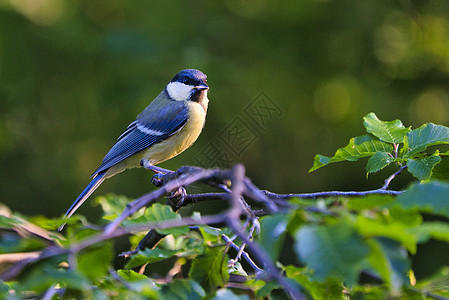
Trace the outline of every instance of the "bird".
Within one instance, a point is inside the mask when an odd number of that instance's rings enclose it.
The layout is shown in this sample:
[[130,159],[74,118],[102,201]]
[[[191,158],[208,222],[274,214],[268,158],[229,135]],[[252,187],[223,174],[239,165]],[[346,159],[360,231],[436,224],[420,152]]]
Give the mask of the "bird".
[[[207,76],[201,71],[194,69],[185,69],[176,74],[163,90],[135,119],[118,138],[106,155],[98,168],[93,172],[91,181],[72,204],[64,215],[63,220],[69,218],[88,198],[100,185],[104,180],[129,168],[143,166],[159,174],[161,169],[154,166],[176,156],[190,147],[198,138],[205,124],[209,100],[208,95],[209,87],[207,83]],[[59,231],[63,229],[65,223],[60,226]]]

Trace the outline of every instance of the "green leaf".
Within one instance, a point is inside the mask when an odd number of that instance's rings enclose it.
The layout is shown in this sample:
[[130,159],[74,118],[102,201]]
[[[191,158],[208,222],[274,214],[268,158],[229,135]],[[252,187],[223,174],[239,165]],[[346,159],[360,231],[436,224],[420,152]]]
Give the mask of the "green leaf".
[[257,299],[264,299],[270,297],[273,290],[277,289],[280,287],[278,282],[274,280],[264,283],[264,284],[261,288],[257,290],[256,295]]
[[412,175],[420,180],[425,180],[429,179],[432,175],[433,168],[441,161],[441,157],[437,155],[434,155],[422,158],[408,159],[407,164],[408,170]]
[[223,247],[216,247],[212,248],[207,248],[204,254],[197,257],[193,262],[191,268],[189,272],[189,276],[194,280],[200,283],[205,289],[209,294],[213,291],[218,287],[223,286],[229,279],[229,274],[227,268],[228,259]]
[[347,201],[346,206],[349,210],[367,210],[371,209],[378,208],[394,201],[395,197],[388,195],[375,194],[371,194],[363,197],[357,197],[349,198],[345,201]]
[[368,173],[373,173],[377,172],[381,170],[387,166],[392,162],[394,161],[394,158],[387,152],[378,152],[369,158],[366,168],[366,169]]
[[440,153],[441,160],[438,164],[434,166],[431,177],[432,179],[445,180],[449,180],[449,157],[442,153]]
[[391,267],[387,256],[383,249],[381,244],[375,239],[370,239],[366,242],[370,245],[370,253],[368,257],[368,261],[371,266],[374,270],[382,279],[387,285],[387,286],[391,287],[392,281],[392,276]]
[[436,125],[432,123],[428,123],[430,124],[425,124],[418,128],[408,133],[405,140],[405,148],[408,150],[405,154],[406,157],[411,157],[412,155],[423,151],[428,147],[432,145],[445,144],[449,144],[449,128],[441,125]]
[[261,229],[259,237],[259,241],[261,245],[270,256],[273,261],[277,261],[282,247],[286,232],[287,222],[288,224],[287,215],[282,214],[278,214],[273,216],[266,216],[261,218],[260,223]]
[[[164,221],[173,220],[180,220],[181,216],[173,211],[171,207],[167,205],[163,205],[158,203],[154,203],[151,207],[147,208],[143,216],[132,220],[125,221],[124,224],[127,225],[139,224],[150,223],[156,223]],[[164,235],[172,234],[177,235],[181,235],[186,234],[190,231],[188,226],[179,226],[177,227],[162,229],[156,229],[157,232]]]
[[409,228],[410,233],[415,235],[419,242],[423,243],[427,242],[430,238],[441,241],[449,243],[449,224],[441,222],[427,222],[415,227]]
[[416,242],[415,236],[408,232],[407,227],[403,224],[394,220],[387,220],[380,216],[376,218],[368,218],[362,215],[358,215],[356,222],[356,226],[360,234],[361,234],[365,237],[387,237],[394,240],[398,241],[404,245],[412,254],[416,253]]
[[22,223],[18,220],[14,218],[10,218],[2,215],[0,215],[0,227],[3,228],[9,229],[13,228],[17,225],[21,224]]
[[216,293],[212,300],[249,300],[250,298],[246,295],[237,295],[233,293],[230,289],[218,289]]
[[377,137],[382,141],[389,143],[396,144],[403,142],[404,138],[410,129],[404,127],[404,126],[400,120],[388,121],[381,121],[373,112],[364,117],[364,125],[368,133],[370,133]]
[[317,154],[314,158],[314,164],[312,168],[308,171],[310,172],[314,171],[330,163],[331,159],[332,158],[323,155]]
[[171,257],[180,251],[174,250],[169,250],[158,248],[154,248],[156,249],[146,249],[143,251],[139,251],[137,254],[133,255],[126,265],[125,268],[129,268],[129,269],[137,267],[148,263],[152,263],[166,259]]
[[112,243],[107,243],[102,246],[94,248],[90,248],[82,252],[80,252],[77,258],[78,270],[85,275],[88,279],[94,280],[104,275],[108,274],[108,269],[111,265],[113,257],[112,247]]
[[428,278],[424,280],[417,282],[416,287],[420,289],[426,293],[431,293],[438,296],[439,294],[442,298],[434,297],[436,299],[447,299],[449,296],[449,266],[444,266],[434,274]]
[[232,274],[240,275],[244,276],[248,276],[248,274],[243,268],[240,262],[234,262],[230,268],[228,270],[229,273]]
[[[299,268],[295,266],[287,266],[285,270],[287,278],[292,279],[300,284],[300,286],[306,290],[310,294],[312,299],[342,300],[346,299],[343,293],[343,286],[340,281],[336,280],[335,278],[331,278],[324,282],[325,283],[320,283],[316,281],[312,281],[310,271],[305,268]],[[259,294],[256,295],[259,296]]]
[[325,156],[319,155],[315,156],[314,165],[309,171],[311,172],[328,164],[337,162],[346,161],[356,161],[361,158],[373,155],[377,152],[389,152],[393,151],[393,147],[391,144],[383,142],[374,137],[370,135],[363,135],[365,136],[360,136],[350,139],[349,143],[343,148],[338,149],[333,157],[329,158]]
[[377,238],[376,240],[381,246],[385,254],[388,259],[389,268],[391,273],[390,276],[391,280],[391,287],[396,290],[399,290],[404,284],[409,283],[409,279],[408,275],[410,268],[410,261],[407,252],[400,243],[386,238]]
[[57,268],[49,264],[46,264],[37,266],[27,273],[25,279],[22,279],[21,286],[22,290],[31,290],[39,293],[44,291],[55,284],[59,284],[63,287],[67,288],[68,287],[72,289],[79,290],[87,289],[89,287],[89,283],[86,278],[77,272],[69,270],[65,270],[60,268]]
[[[110,193],[110,194],[99,196],[95,198],[95,203],[101,206],[102,210],[103,210],[104,218],[108,220],[114,220],[118,215],[122,214],[126,207],[126,205],[130,203],[130,199],[125,196],[120,196]],[[134,214],[134,218],[142,215],[144,211],[140,209],[138,213]]]
[[127,290],[130,289],[139,292],[141,296],[144,296],[151,299],[156,299],[158,295],[157,296],[157,292],[158,288],[155,283],[146,276],[138,273],[132,270],[118,270],[117,273],[122,280],[126,281],[126,286]]
[[415,208],[421,211],[449,217],[449,184],[447,183],[436,181],[425,183],[412,184],[405,192],[399,195],[393,205],[401,206],[405,209],[410,209]]
[[350,284],[355,282],[360,271],[361,271],[362,263],[369,251],[368,247],[359,234],[349,224],[341,222],[333,225],[312,225],[304,226],[296,233],[295,240],[295,249],[298,254],[300,259],[309,267],[315,271],[314,275],[319,281],[323,281],[327,278],[334,276],[339,278]]
[[165,300],[199,300],[205,298],[206,294],[202,287],[196,282],[192,280],[176,280],[171,283],[167,285],[163,286],[160,292],[160,299]]

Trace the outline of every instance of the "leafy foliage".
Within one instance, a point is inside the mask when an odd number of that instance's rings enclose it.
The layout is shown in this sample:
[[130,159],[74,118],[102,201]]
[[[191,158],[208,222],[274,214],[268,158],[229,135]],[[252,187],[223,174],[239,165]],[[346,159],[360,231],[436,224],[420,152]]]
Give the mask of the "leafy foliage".
[[370,157],[367,163],[366,168],[368,174],[377,172],[394,163],[400,166],[406,165],[410,173],[419,180],[427,180],[431,178],[435,167],[442,161],[441,155],[438,150],[431,154],[424,152],[429,146],[440,145],[449,143],[449,128],[441,125],[437,125],[430,123],[413,130],[409,128],[405,128],[400,120],[388,121],[381,121],[373,112],[364,117],[364,126],[369,134],[361,137],[352,138],[348,145],[337,150],[333,157],[328,157],[321,155],[315,155],[314,164],[310,171],[314,171],[328,164],[343,161],[355,161],[363,157]]
[[361,264],[368,254],[368,248],[360,235],[355,231],[353,227],[344,222],[340,223],[334,224],[328,226],[316,225],[303,226],[297,233],[295,239],[296,241],[295,248],[300,258],[304,262],[315,271],[314,275],[320,282],[330,277],[337,277],[344,282],[351,284],[355,281],[362,268]]
[[[184,219],[169,206],[157,203],[123,221],[122,230],[135,233],[128,238],[133,249],[146,232],[134,232],[136,226],[156,226],[157,232],[166,236],[155,248],[136,251],[126,261],[114,262],[117,246],[110,239],[98,241],[83,248],[76,248],[102,233],[102,228],[79,216],[69,220],[66,236],[47,230],[57,228],[60,220],[41,217],[26,218],[15,214],[3,206],[0,218],[0,256],[14,254],[32,258],[35,252],[56,248],[69,250],[31,264],[25,272],[3,282],[0,288],[0,297],[40,297],[52,289],[58,291],[53,298],[109,298],[113,297],[139,299],[232,299],[275,298],[285,296],[285,281],[305,296],[312,299],[376,299],[399,298],[422,299],[424,294],[437,298],[448,297],[449,270],[445,267],[435,271],[433,275],[416,279],[411,261],[413,256],[419,252],[419,246],[433,240],[449,244],[449,183],[442,180],[449,174],[446,165],[447,153],[436,150],[426,154],[428,147],[448,143],[446,127],[427,123],[414,131],[406,127],[398,120],[387,122],[379,120],[375,114],[369,114],[363,119],[368,134],[351,139],[347,146],[338,150],[333,157],[315,156],[314,169],[336,162],[353,161],[368,156],[367,173],[378,172],[390,164],[406,169],[418,179],[397,196],[387,193],[387,186],[367,195],[351,196],[324,196],[318,199],[294,198],[281,204],[289,208],[263,215],[247,234],[266,255],[264,259],[251,257],[257,252],[241,241],[228,227],[214,227],[202,224],[194,227],[178,226]],[[126,209],[129,199],[112,195],[96,198],[103,211],[103,219],[96,222],[102,224],[117,217]],[[283,283],[265,268],[269,259],[281,272]],[[200,212],[193,212],[189,220],[202,220]],[[4,270],[10,266],[4,257]],[[163,228],[157,228],[157,224],[165,224]],[[172,220],[177,227],[168,225]]]

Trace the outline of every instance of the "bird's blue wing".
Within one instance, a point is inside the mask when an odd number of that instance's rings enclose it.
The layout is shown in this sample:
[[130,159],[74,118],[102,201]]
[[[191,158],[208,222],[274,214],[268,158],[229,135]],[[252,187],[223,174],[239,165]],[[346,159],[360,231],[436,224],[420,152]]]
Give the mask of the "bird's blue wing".
[[168,138],[182,128],[186,123],[188,119],[188,113],[187,109],[183,103],[177,101],[160,109],[152,110],[151,115],[144,118],[139,115],[137,119],[129,125],[127,129],[120,135],[116,142],[105,156],[101,164],[93,174],[93,176],[107,169],[129,157],[147,148]]

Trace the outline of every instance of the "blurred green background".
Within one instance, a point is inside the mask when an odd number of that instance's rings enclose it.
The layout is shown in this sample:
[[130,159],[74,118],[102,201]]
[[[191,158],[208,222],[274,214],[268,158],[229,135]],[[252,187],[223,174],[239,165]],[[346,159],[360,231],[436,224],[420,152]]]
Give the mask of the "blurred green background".
[[[362,116],[374,111],[382,120],[401,119],[406,126],[417,127],[427,121],[449,126],[449,2],[445,0],[413,1],[310,1],[260,1],[230,0],[224,1],[0,0],[0,201],[21,213],[60,216],[87,184],[90,176],[121,132],[179,70],[196,67],[208,75],[210,105],[205,129],[194,146],[181,155],[161,165],[172,170],[187,164],[198,165],[205,153],[213,149],[230,160],[245,163],[248,174],[259,187],[280,193],[334,190],[363,190],[380,187],[393,168],[365,178],[364,162],[333,165],[308,174],[315,154],[331,155],[351,137],[364,134]],[[136,197],[154,188],[149,184],[150,174],[140,168],[109,178],[94,195],[111,192]],[[262,127],[250,117],[262,101],[278,109],[266,118]],[[246,135],[234,145],[226,144],[226,135],[234,129],[246,130]],[[412,179],[405,174],[392,185],[401,189]],[[96,212],[88,202],[79,212],[88,215]]]

